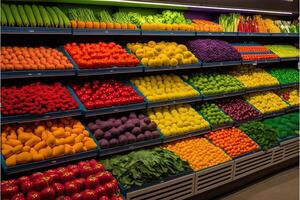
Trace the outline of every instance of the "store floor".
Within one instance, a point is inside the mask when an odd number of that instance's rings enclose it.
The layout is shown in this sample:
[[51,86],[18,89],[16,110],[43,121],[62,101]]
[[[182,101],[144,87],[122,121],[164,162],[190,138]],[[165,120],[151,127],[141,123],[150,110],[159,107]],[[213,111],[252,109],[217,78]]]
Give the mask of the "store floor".
[[265,179],[261,179],[260,181],[252,183],[241,189],[235,192],[221,198],[217,198],[220,200],[299,200],[299,166],[298,166],[278,173]]

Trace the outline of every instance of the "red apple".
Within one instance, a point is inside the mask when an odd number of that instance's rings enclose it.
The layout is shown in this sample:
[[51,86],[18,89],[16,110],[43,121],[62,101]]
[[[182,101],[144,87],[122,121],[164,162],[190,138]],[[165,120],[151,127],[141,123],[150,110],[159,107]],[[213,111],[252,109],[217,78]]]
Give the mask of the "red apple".
[[82,192],[83,200],[97,200],[97,195],[95,191],[88,189],[86,189],[86,190]]
[[94,173],[95,174],[100,172],[104,172],[105,170],[104,166],[100,163],[95,164],[93,167],[92,166]]
[[23,194],[21,193],[15,195],[10,199],[13,200],[26,200]]
[[98,197],[99,197],[103,196],[107,194],[104,186],[98,186],[95,190],[96,193]]
[[78,191],[81,191],[85,189],[85,179],[83,178],[79,178],[72,181],[77,185]]
[[105,172],[101,172],[96,174],[97,179],[98,177],[99,183],[101,185],[110,181],[113,180],[114,177],[113,176],[110,172],[106,171]]
[[67,184],[66,182],[64,186],[65,188],[65,193],[67,196],[71,196],[79,191],[78,190],[78,189],[75,183],[71,182],[67,182]]
[[30,181],[25,181],[23,182],[22,182],[20,187],[22,192],[23,193],[27,193],[33,190],[33,183]]
[[13,197],[14,195],[18,194],[19,190],[17,186],[4,185],[6,186],[1,187],[1,197],[4,199],[9,199]]
[[67,172],[62,173],[60,177],[62,183],[65,183],[74,179],[75,178],[74,173],[70,171],[65,171]]
[[98,178],[92,175],[90,175],[90,176],[86,178],[85,183],[85,188],[88,189],[95,189],[99,184]]
[[93,174],[93,169],[89,166],[82,166],[84,167],[80,168],[80,173],[81,177],[85,178],[92,174]]
[[54,200],[56,195],[55,191],[53,187],[46,187],[48,188],[44,188],[40,193],[41,198],[44,199],[50,200]]
[[44,174],[40,172],[35,172],[37,173],[34,173],[30,176],[31,180],[39,179],[40,178],[44,176]]
[[56,172],[54,173],[48,173],[46,176],[50,177],[52,179],[50,179],[53,183],[58,182],[60,182],[60,177],[58,173]]
[[110,198],[106,196],[102,196],[97,200],[110,200]]
[[61,183],[55,183],[52,185],[55,191],[57,197],[58,196],[62,196],[64,193],[65,188],[64,187]]
[[21,184],[22,183],[26,181],[30,181],[30,177],[28,176],[22,176],[18,178],[18,182],[20,186]]
[[40,200],[41,198],[40,197],[40,193],[38,192],[32,191],[28,193],[26,197],[28,197],[25,199],[30,200]]
[[32,181],[33,183],[33,187],[35,191],[40,191],[47,187],[48,185],[47,181],[45,181],[47,180],[43,178],[45,177],[40,177],[42,178],[36,178]]
[[60,175],[64,174],[63,173],[68,171],[66,167],[60,167],[56,169],[57,173]]
[[44,172],[45,176],[46,175],[54,173],[54,174],[58,173],[57,170],[58,169],[50,169]]
[[72,200],[82,200],[83,198],[81,193],[77,193],[72,196]]
[[86,161],[81,161],[78,163],[78,167],[81,168],[85,166],[90,166],[90,164]]
[[93,166],[99,163],[94,159],[93,159],[89,161],[90,165]]

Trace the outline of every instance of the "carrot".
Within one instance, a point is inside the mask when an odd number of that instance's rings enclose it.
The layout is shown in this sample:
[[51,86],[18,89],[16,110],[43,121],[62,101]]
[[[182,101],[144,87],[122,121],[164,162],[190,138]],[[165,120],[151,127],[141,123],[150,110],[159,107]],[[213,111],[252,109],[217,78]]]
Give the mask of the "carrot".
[[74,20],[69,21],[71,22],[71,27],[73,28],[77,28],[77,22],[78,21]]
[[107,29],[113,29],[114,28],[114,24],[110,22],[108,22],[106,23]]
[[114,23],[114,29],[121,29],[121,24],[119,23]]
[[82,21],[78,21],[77,23],[77,27],[80,28],[85,28],[86,24],[86,23]]
[[84,28],[91,28],[89,29],[93,28],[93,22],[88,21],[87,23],[86,21],[86,27]]
[[121,25],[121,29],[128,29],[128,27],[126,23],[122,23]]
[[104,22],[100,22],[100,28],[102,29],[106,29],[107,28],[107,24]]
[[93,23],[93,28],[95,29],[99,29],[100,27],[100,23],[95,21],[91,23]]

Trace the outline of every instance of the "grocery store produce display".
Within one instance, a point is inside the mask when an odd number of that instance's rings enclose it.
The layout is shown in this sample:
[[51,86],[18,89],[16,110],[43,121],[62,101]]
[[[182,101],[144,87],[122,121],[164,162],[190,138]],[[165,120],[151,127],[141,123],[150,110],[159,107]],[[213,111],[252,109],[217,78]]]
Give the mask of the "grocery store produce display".
[[128,189],[135,186],[141,186],[146,183],[159,180],[169,176],[174,175],[191,170],[187,162],[181,160],[178,156],[171,152],[158,147],[157,148],[134,151],[128,154],[114,156],[108,159],[101,161],[104,165],[106,170],[112,171],[111,172],[125,188]]
[[208,139],[215,145],[225,150],[224,151],[233,158],[234,158],[238,157],[247,153],[259,150],[259,146],[250,138],[247,135],[237,128],[233,127],[233,128],[224,129],[212,132],[204,136]]
[[191,105],[187,104],[181,105],[180,103],[179,105],[159,107],[157,108],[148,109],[148,115],[152,121],[156,123],[158,127],[162,134],[166,136],[176,135],[199,130],[209,127],[209,123],[200,115],[193,109]]
[[213,73],[195,73],[191,75],[188,77],[188,81],[194,85],[201,93],[207,96],[208,95],[218,94],[219,93],[234,92],[244,90],[245,86],[235,78],[229,74],[216,72],[211,72]]
[[279,56],[277,55],[264,46],[261,45],[257,43],[233,43],[233,48],[234,48],[240,53],[242,58],[244,61],[255,60],[276,59]]
[[111,79],[106,80],[101,80],[103,81],[98,80],[88,81],[77,84],[73,84],[72,87],[78,97],[85,107],[86,109],[90,110],[100,108],[130,104],[144,102],[144,98],[137,93],[133,88],[126,84],[117,80]]
[[279,85],[279,83],[277,79],[271,75],[264,69],[258,67],[252,66],[240,66],[231,72],[230,74],[248,88],[253,88],[262,87],[266,86]]
[[4,199],[26,199],[30,200],[37,199],[43,200],[66,199],[79,199],[90,200],[99,199],[103,200],[106,199],[119,200],[123,199],[119,193],[118,183],[111,173],[105,170],[104,166],[100,163],[93,159],[94,160],[82,161],[76,164],[71,164],[66,166],[48,170],[43,172],[36,172],[26,176],[22,176],[16,179],[11,179],[1,182],[1,197]]
[[25,4],[26,5],[4,4],[4,2],[1,6],[1,15],[3,16],[1,19],[1,25],[4,26],[33,27],[52,27],[67,28],[71,25],[69,20],[66,16],[61,10],[61,9],[56,6],[47,6],[32,4],[33,5]]
[[272,128],[266,125],[261,122],[257,121],[252,121],[254,122],[250,122],[242,124],[239,128],[241,130],[245,133],[252,139],[264,150],[266,150],[276,146],[279,144],[278,142],[276,131]]
[[255,119],[261,116],[260,112],[258,111],[253,107],[247,103],[244,99],[239,97],[234,97],[236,98],[230,98],[221,100],[218,102],[218,106],[227,114],[234,120],[239,122],[244,121]]
[[179,65],[196,64],[198,63],[198,59],[188,50],[186,46],[182,44],[178,44],[175,42],[168,42],[162,41],[160,42],[150,41],[147,43],[128,43],[127,46],[130,51],[134,53],[137,57],[141,59],[141,63],[145,66],[150,67],[155,67],[170,66],[174,67]]
[[27,114],[35,115],[39,115],[51,112],[64,111],[76,109],[78,106],[76,101],[72,97],[67,88],[58,82],[54,83],[48,83],[34,82],[36,83],[27,84],[19,86],[1,86],[1,105],[2,103],[1,111],[2,116],[22,115]]
[[278,91],[275,92],[281,97],[281,98],[290,104],[290,105],[295,106],[299,105],[299,92],[298,88],[284,88],[286,89],[282,89]]
[[8,167],[26,163],[30,163],[57,157],[65,155],[69,155],[98,148],[95,142],[90,136],[84,125],[78,120],[71,118],[62,118],[55,120],[41,121],[34,123],[15,125],[7,125],[2,128],[1,136],[2,148],[2,154],[5,158],[5,162]]
[[31,70],[57,70],[72,69],[73,66],[66,56],[61,52],[56,49],[52,48],[40,47],[18,47],[16,46],[12,47],[9,46],[5,47],[1,47],[1,71],[8,71]]
[[157,130],[157,125],[153,122],[152,122],[148,116],[141,113],[130,112],[119,117],[106,119],[98,119],[94,120],[88,124],[88,127],[92,132],[97,140],[99,140],[99,146],[104,149],[133,143],[141,141],[154,139],[160,137],[160,133]]
[[187,161],[191,167],[194,171],[197,171],[217,165],[231,160],[231,158],[219,148],[210,143],[207,139],[203,138],[199,138],[195,137],[196,138],[190,138],[171,143],[164,145],[163,148],[173,152],[177,155],[183,160]]
[[232,61],[241,60],[241,56],[238,52],[238,51],[233,48],[228,42],[220,40],[204,39],[198,39],[194,40],[188,41],[188,47],[195,56],[200,60],[206,63],[211,62]]
[[180,98],[185,98],[199,96],[200,94],[191,86],[187,83],[182,80],[179,76],[170,74],[172,75],[157,75],[141,77],[132,78],[131,81],[143,94],[147,99],[150,103],[151,102],[166,100],[172,100]]
[[287,108],[289,105],[282,100],[278,95],[271,91],[265,91],[267,92],[263,92],[248,94],[243,97],[252,105],[262,113],[264,114],[268,113],[282,110]]
[[69,43],[63,46],[69,54],[76,63],[80,69],[95,69],[99,68],[120,67],[136,67],[139,63],[138,59],[134,55],[127,53],[125,49],[121,46],[113,42],[108,43],[102,42],[98,43],[88,43],[84,44],[82,43],[78,44],[74,43]]
[[265,47],[266,47],[281,58],[295,57],[299,57],[299,49],[291,45],[265,45]]
[[290,136],[300,135],[299,134],[299,114],[298,112],[295,112],[287,114],[281,116],[273,117],[275,118],[267,119],[262,121],[265,125],[269,126],[276,130],[277,137],[280,139],[284,139]]
[[216,103],[207,102],[199,106],[200,105],[196,105],[196,109],[200,111],[200,112],[208,121],[210,125],[219,125],[226,124],[232,122],[232,121],[231,117],[226,114],[221,110],[219,108]]
[[279,82],[281,84],[298,83],[299,81],[299,72],[296,68],[285,66],[283,67],[272,67],[268,68],[268,73],[269,73],[276,78]]

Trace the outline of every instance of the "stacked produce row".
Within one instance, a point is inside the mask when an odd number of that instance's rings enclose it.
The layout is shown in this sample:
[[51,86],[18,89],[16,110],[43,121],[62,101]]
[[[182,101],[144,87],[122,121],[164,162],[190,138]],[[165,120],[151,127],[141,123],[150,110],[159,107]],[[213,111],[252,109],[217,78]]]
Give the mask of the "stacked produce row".
[[245,32],[268,33],[299,33],[299,26],[297,20],[292,21],[276,20],[259,15],[249,16],[245,16],[238,13],[222,14],[219,17],[218,22],[214,22],[213,19],[203,19],[203,17],[180,11],[168,10],[161,11],[152,9],[119,8],[115,9],[108,7],[69,6],[48,6],[33,4],[32,5],[26,4],[2,4],[1,9],[1,26],[34,27],[42,27],[67,28],[71,27],[75,29],[116,29],[133,30],[140,29],[145,31],[150,30],[173,31],[190,31],[213,32]]
[[[123,155],[117,155],[98,162],[94,160],[85,161],[41,172],[36,172],[28,176],[22,176],[16,179],[1,182],[2,189],[1,193],[3,198],[8,199],[70,199],[98,199],[105,200],[109,199],[114,200],[122,199],[119,193],[118,182],[127,190],[141,187],[157,180],[188,173],[192,171],[198,171],[221,164],[261,149],[266,150],[278,145],[281,140],[298,134],[299,117],[298,112],[294,112],[265,120],[246,123],[237,128],[236,127],[228,128],[211,132],[201,137],[193,137],[166,144],[160,147],[146,149],[134,151]],[[128,120],[140,119],[147,120],[144,116],[131,113]],[[99,120],[95,123],[90,124],[91,127],[99,125],[103,126],[109,124]],[[42,125],[35,130],[40,131]],[[9,126],[4,129],[8,130]]]

